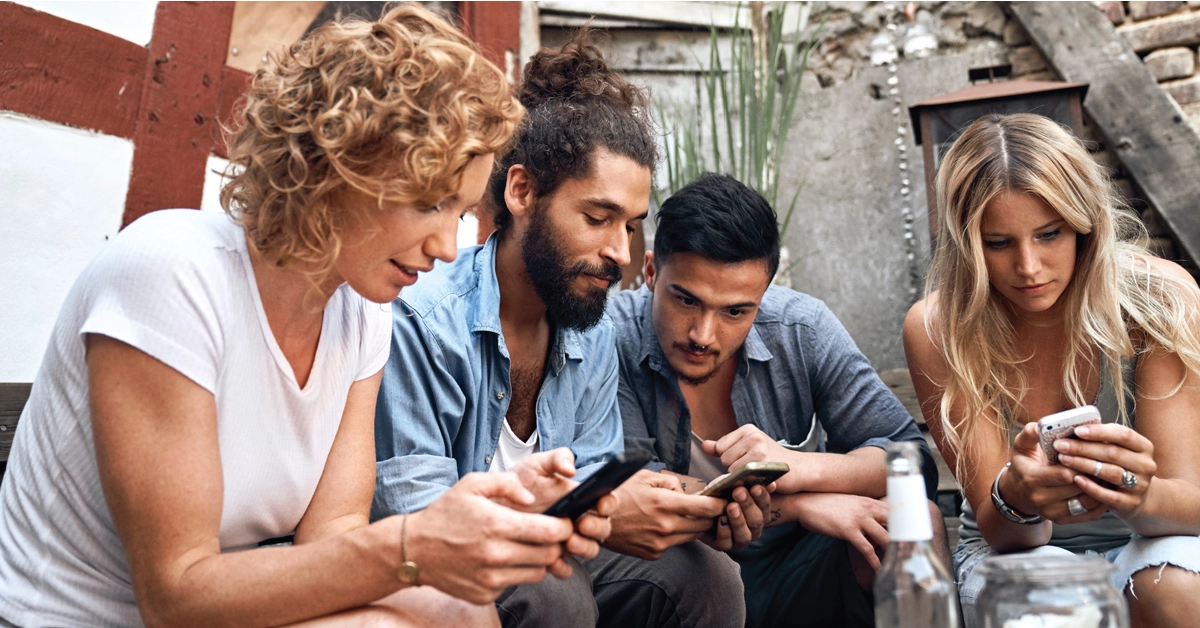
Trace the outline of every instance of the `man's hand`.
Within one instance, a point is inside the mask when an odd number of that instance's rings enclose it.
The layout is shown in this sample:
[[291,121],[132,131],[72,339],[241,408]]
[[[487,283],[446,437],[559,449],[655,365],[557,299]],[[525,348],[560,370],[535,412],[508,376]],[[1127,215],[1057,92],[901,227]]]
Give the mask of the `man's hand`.
[[794,521],[810,531],[844,540],[857,550],[874,570],[878,570],[880,562],[876,549],[886,549],[889,539],[886,527],[889,510],[885,501],[854,495],[830,493],[802,493],[791,495],[776,495],[773,502],[770,519],[775,524],[785,521]]
[[527,457],[511,470],[517,475],[522,485],[535,496],[535,501],[530,505],[507,504],[509,507],[527,512],[540,513],[579,484],[571,479],[577,474],[574,464],[574,456],[568,448],[559,448],[550,451],[533,454]]
[[786,449],[756,426],[747,423],[716,441],[704,441],[702,445],[703,450],[710,455],[717,456],[730,471],[734,471],[750,462],[786,462],[790,468],[789,472],[777,480],[777,492],[787,494],[796,493],[803,489],[802,480],[804,476],[801,453]]
[[718,518],[717,526],[701,537],[701,541],[720,551],[739,550],[760,538],[767,513],[770,512],[772,486],[753,486],[748,490],[744,487],[738,487],[732,492],[733,500],[726,505],[724,515]]
[[612,493],[617,502],[616,510],[612,516],[612,534],[604,545],[614,551],[650,560],[657,560],[666,549],[695,539],[712,529],[713,518],[725,513],[726,502],[722,499],[684,494],[677,478],[670,475],[641,470]]
[[[568,478],[575,477],[574,456],[568,448],[560,448],[530,455],[513,469],[524,487],[535,496],[535,501],[528,505],[505,503],[510,507],[525,512],[540,513],[579,484]],[[599,544],[611,535],[611,524],[609,517],[616,509],[617,499],[610,495],[602,498],[590,512],[573,523],[575,531],[565,544],[566,552],[585,559],[593,558],[598,554]]]
[[513,473],[473,473],[466,476],[424,510],[407,516],[406,555],[421,568],[419,583],[429,585],[458,598],[477,604],[492,602],[509,586],[542,581],[547,571],[560,578],[570,577],[571,569],[562,559],[563,547],[573,535],[572,525],[567,520],[520,512],[503,506],[500,502],[529,507],[536,500]]

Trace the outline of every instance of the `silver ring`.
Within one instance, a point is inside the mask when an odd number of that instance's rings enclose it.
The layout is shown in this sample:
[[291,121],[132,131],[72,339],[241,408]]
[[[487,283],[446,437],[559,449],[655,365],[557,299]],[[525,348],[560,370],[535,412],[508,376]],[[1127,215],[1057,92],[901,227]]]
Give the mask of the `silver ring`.
[[1128,470],[1123,470],[1121,482],[1123,488],[1128,489],[1136,488],[1138,481],[1137,476]]
[[1087,509],[1082,504],[1080,500],[1076,497],[1073,497],[1067,500],[1067,504],[1070,515],[1077,516],[1082,515],[1087,513]]
[[1096,464],[1093,476],[1097,477],[1101,476],[1100,475],[1104,464],[1100,461],[1096,461]]

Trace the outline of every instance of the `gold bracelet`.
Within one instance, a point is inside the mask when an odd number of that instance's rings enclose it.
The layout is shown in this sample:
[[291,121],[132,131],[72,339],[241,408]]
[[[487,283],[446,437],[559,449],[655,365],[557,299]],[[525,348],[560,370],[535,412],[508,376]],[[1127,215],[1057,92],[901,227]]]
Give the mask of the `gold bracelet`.
[[407,585],[417,585],[420,570],[416,563],[407,559],[406,544],[406,534],[407,514],[403,514],[401,526],[401,564],[397,572],[397,577],[399,581]]

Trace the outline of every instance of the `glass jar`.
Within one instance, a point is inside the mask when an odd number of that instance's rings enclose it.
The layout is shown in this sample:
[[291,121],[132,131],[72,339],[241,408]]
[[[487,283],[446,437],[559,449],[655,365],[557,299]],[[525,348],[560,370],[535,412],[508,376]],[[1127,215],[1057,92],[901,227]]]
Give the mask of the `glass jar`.
[[1036,556],[1015,554],[989,557],[978,568],[986,580],[977,602],[977,626],[984,628],[1130,628],[1128,605],[1122,593],[1111,584],[1110,575],[1114,568],[1104,558],[1097,556]]

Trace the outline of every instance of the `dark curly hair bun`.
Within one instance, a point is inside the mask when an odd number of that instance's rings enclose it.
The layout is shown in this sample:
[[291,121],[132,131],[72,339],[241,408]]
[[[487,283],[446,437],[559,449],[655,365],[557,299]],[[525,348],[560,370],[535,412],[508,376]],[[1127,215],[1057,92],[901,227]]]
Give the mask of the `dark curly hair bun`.
[[567,179],[590,176],[593,153],[599,148],[624,156],[653,171],[657,160],[654,126],[649,114],[648,99],[643,91],[609,68],[598,48],[589,42],[590,31],[585,26],[572,39],[557,49],[544,48],[533,56],[524,69],[517,96],[528,112],[512,142],[512,148],[502,159],[490,183],[491,206],[497,231],[503,234],[512,220],[505,203],[504,196],[508,170],[515,164],[522,164],[534,180],[537,195],[543,198],[551,194]]
[[590,31],[586,27],[576,33],[572,40],[557,50],[544,49],[533,56],[524,69],[524,80],[517,95],[522,104],[530,110],[553,99],[586,101],[590,99],[603,99],[621,107],[646,109],[646,98],[642,91],[630,84],[619,74],[610,70],[597,47],[588,42]]

